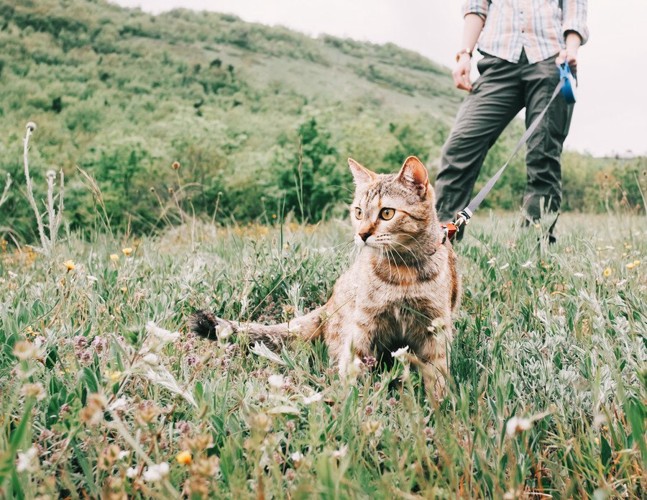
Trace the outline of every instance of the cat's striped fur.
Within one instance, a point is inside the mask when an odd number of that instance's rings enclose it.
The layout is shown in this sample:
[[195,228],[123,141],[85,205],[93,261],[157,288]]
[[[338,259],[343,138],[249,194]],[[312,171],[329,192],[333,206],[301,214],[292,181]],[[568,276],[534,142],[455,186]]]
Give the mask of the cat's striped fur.
[[217,326],[229,326],[235,331],[245,331],[252,341],[262,341],[275,345],[290,337],[309,339],[323,337],[333,359],[338,363],[340,372],[343,376],[355,359],[371,356],[387,361],[391,359],[391,352],[406,345],[422,364],[425,381],[437,395],[443,391],[447,366],[447,356],[452,339],[452,313],[458,306],[460,294],[460,280],[456,268],[456,258],[450,242],[444,240],[434,205],[434,194],[424,165],[415,157],[408,157],[398,174],[376,174],[349,158],[349,164],[356,186],[355,197],[350,209],[355,233],[355,242],[360,248],[355,262],[337,281],[330,299],[326,304],[306,315],[278,325],[265,325],[224,320],[204,311],[194,314],[191,323],[194,332],[215,339]]

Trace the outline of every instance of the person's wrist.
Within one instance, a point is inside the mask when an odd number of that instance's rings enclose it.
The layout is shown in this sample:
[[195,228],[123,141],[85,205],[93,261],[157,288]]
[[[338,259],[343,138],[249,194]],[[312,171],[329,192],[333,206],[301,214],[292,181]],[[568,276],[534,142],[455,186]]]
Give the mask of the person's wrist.
[[456,53],[456,62],[458,62],[465,58],[470,59],[472,58],[472,53],[473,53],[472,49],[468,48],[465,48]]

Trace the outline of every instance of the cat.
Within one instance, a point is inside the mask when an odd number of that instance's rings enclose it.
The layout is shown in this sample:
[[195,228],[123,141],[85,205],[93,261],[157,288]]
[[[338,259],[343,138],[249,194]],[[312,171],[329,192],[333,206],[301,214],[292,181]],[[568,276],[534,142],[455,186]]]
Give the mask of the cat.
[[349,157],[348,163],[355,183],[355,195],[350,210],[355,242],[359,249],[357,258],[348,270],[339,278],[327,303],[307,314],[282,324],[268,325],[235,322],[219,318],[207,311],[198,311],[191,317],[190,326],[196,334],[213,339],[217,338],[217,329],[229,327],[234,332],[245,332],[250,340],[280,345],[285,338],[300,338],[311,340],[323,337],[331,357],[338,364],[340,376],[346,376],[351,366],[359,360],[375,358],[388,363],[398,348],[408,348],[413,360],[421,367],[425,385],[437,398],[444,394],[447,371],[447,359],[452,339],[452,313],[459,307],[461,280],[457,272],[455,253],[437,218],[434,193],[425,167],[417,157],[408,157],[397,174],[376,174]]

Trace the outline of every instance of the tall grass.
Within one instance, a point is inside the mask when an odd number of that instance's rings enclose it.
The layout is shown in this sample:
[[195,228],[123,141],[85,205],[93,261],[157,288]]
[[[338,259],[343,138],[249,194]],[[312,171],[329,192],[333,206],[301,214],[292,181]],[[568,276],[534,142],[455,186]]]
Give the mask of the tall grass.
[[276,355],[257,347],[251,352],[242,340],[229,337],[213,343],[190,336],[185,320],[195,308],[208,306],[223,316],[277,321],[308,310],[326,299],[336,278],[351,258],[350,229],[342,222],[316,226],[179,227],[160,238],[123,241],[97,234],[90,245],[72,237],[57,244],[51,256],[5,249],[0,257],[0,496],[33,498],[39,495],[120,498],[127,496],[170,498],[184,493],[192,497],[364,498],[465,497],[645,497],[645,434],[647,303],[647,223],[644,218],[572,216],[563,219],[559,244],[547,247],[538,238],[542,228],[520,228],[513,216],[477,218],[458,250],[464,282],[463,306],[456,319],[448,397],[439,406],[426,400],[416,373],[399,363],[390,371],[366,370],[354,385],[341,384],[322,344],[292,344]]

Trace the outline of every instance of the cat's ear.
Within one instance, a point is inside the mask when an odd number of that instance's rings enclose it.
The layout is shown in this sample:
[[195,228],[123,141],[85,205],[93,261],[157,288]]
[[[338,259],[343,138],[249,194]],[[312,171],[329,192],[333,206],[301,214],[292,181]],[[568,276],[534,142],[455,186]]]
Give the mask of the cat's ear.
[[376,178],[376,174],[363,166],[351,158],[348,158],[348,163],[356,185],[360,185],[370,183]]
[[422,197],[424,197],[428,188],[428,174],[427,170],[421,161],[416,156],[410,156],[405,161],[398,176],[398,180],[417,192]]

